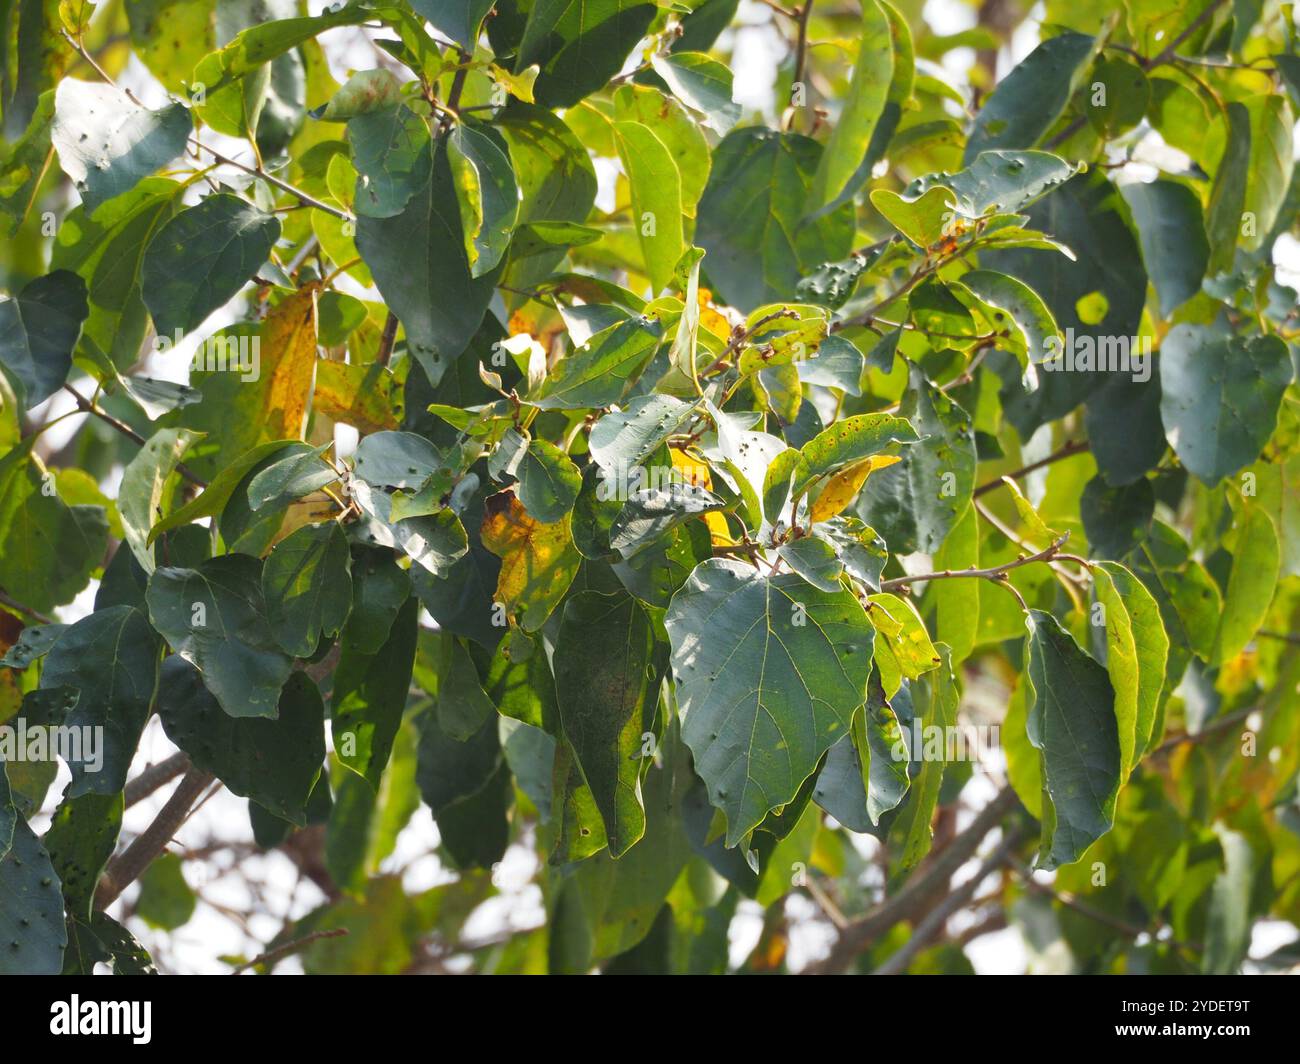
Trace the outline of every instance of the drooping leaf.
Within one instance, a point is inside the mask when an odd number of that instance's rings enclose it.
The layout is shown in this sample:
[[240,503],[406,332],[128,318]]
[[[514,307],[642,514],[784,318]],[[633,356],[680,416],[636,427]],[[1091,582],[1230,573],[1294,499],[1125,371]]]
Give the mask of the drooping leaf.
[[1087,655],[1051,615],[1032,609],[1029,622],[1029,678],[1034,692],[1027,723],[1030,743],[1042,753],[1044,789],[1043,841],[1038,860],[1039,867],[1050,869],[1076,861],[1097,838],[1111,829],[1122,764],[1115,710],[1115,693],[1105,669]]
[[651,732],[657,700],[652,667],[654,640],[650,620],[632,596],[583,591],[569,599],[562,616],[555,652],[555,683],[561,725],[602,818],[611,856],[620,857],[640,839],[645,829],[640,780],[645,733]]
[[338,523],[330,522],[325,524],[304,525],[276,545],[264,563],[261,576],[262,590],[268,619],[280,647],[295,657],[306,658],[314,653],[323,635],[337,635],[346,620],[352,601],[349,552],[346,536]]
[[1274,429],[1282,394],[1294,374],[1286,347],[1278,338],[1269,336],[1244,339],[1217,335],[1204,326],[1181,324],[1174,327],[1161,345],[1161,416],[1169,442],[1186,468],[1210,486],[1255,460]]
[[73,351],[89,312],[85,284],[79,276],[66,270],[57,270],[27,283],[16,296],[0,301],[0,363],[21,383],[27,407],[37,405],[63,386],[71,368]]
[[280,691],[291,672],[292,658],[279,647],[269,621],[261,583],[262,562],[246,555],[232,554],[210,559],[196,568],[158,568],[150,575],[146,598],[151,623],[179,656],[196,666],[224,712],[233,717],[276,717]]
[[734,846],[772,810],[790,801],[826,751],[846,733],[854,711],[865,701],[874,633],[858,601],[849,591],[822,592],[794,574],[766,577],[742,562],[716,559],[701,564],[673,600],[665,620],[672,647],[672,666],[684,719],[683,737],[695,756],[696,769],[709,787],[710,801],[727,814],[727,845]]

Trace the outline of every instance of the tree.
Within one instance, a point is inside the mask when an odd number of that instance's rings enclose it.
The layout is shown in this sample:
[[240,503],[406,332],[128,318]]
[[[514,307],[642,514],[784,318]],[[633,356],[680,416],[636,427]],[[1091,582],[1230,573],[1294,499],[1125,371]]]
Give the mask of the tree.
[[[147,947],[209,908],[186,869],[220,855],[235,875],[259,852],[287,856],[313,902],[231,964],[266,971],[292,956],[309,971],[747,972],[803,971],[968,972],[970,941],[1010,925],[1081,972],[1214,972],[1295,964],[1253,932],[1259,920],[1300,921],[1300,412],[1297,297],[1282,266],[1300,206],[1291,149],[1300,66],[1289,5],[1048,2],[1036,46],[997,72],[999,48],[1029,30],[1017,3],[985,3],[980,24],[956,33],[891,0],[774,2],[624,0],[351,0],[311,16],[293,0],[19,1],[0,68],[2,262],[0,437],[0,972],[148,971]],[[521,892],[491,872],[510,850],[523,862],[539,919],[483,937],[466,929],[493,895]],[[784,41],[771,107],[734,103],[738,41]],[[167,845],[207,796],[221,790],[247,800],[248,819],[178,853]],[[392,858],[400,832],[432,840],[435,820],[440,885],[413,889]],[[742,919],[758,936],[747,956],[728,957],[728,928]],[[176,754],[151,765],[140,741],[161,729]],[[121,826],[145,800],[157,810],[142,831]],[[828,955],[805,947],[815,924],[831,929]]]

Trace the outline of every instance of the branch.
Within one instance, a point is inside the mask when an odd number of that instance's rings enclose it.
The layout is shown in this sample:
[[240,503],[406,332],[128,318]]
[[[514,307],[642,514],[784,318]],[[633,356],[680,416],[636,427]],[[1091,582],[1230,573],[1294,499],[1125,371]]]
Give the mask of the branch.
[[[144,446],[147,440],[124,422],[105,411],[76,391],[71,385],[65,384],[64,389],[73,396],[79,409],[84,412],[98,417],[117,431],[140,446]],[[206,487],[208,482],[200,478],[180,462],[176,462],[176,471],[199,487]]]
[[346,927],[317,931],[268,951],[236,967],[230,974],[236,975],[255,967],[275,964],[286,957],[298,952],[315,941],[345,936],[350,933]]
[[1003,788],[962,833],[919,870],[898,892],[846,927],[826,958],[805,968],[803,974],[834,974],[844,971],[858,955],[900,922],[914,918],[935,889],[946,885],[954,873],[975,853],[983,839],[1010,812],[1020,803],[1010,786]]
[[153,861],[160,855],[191,813],[195,803],[214,779],[213,775],[191,766],[171,796],[153,821],[120,855],[110,862],[101,879],[95,894],[95,908],[104,910],[115,901],[128,886],[141,876]]
[[162,761],[147,767],[136,777],[127,783],[124,792],[124,807],[129,808],[150,796],[167,783],[191,769],[190,758],[183,752],[179,752]]
[[2,589],[0,589],[0,603],[42,624],[53,624],[57,622],[51,617],[19,602]]
[[1146,70],[1168,63],[1174,56],[1177,49],[1212,16],[1225,0],[1212,0],[1200,14],[1154,58],[1143,61],[1140,65]]
[[[1040,460],[1003,475],[1018,481],[1033,472],[1061,460],[1089,450],[1091,444],[1086,440],[1075,440],[1066,443],[1059,449]],[[1003,487],[1003,478],[999,477],[976,488],[973,493],[974,498]]]
[[992,853],[984,860],[974,875],[950,893],[918,923],[908,941],[873,973],[877,975],[902,974],[919,953],[927,946],[951,916],[969,902],[980,883],[1005,863],[1020,840],[1021,833],[1018,828],[1009,831]]
[[944,579],[967,578],[979,578],[988,579],[999,583],[1005,580],[1005,574],[1014,569],[1039,561],[1049,561],[1056,556],[1069,537],[1068,529],[1046,548],[1032,555],[1018,557],[1016,560],[986,569],[946,570],[936,572],[903,576],[881,582],[881,592],[893,590],[912,583]]
[[803,81],[806,68],[807,50],[807,30],[813,6],[813,0],[806,0],[797,11],[798,23],[796,50],[796,61],[793,79],[793,83],[797,84]]

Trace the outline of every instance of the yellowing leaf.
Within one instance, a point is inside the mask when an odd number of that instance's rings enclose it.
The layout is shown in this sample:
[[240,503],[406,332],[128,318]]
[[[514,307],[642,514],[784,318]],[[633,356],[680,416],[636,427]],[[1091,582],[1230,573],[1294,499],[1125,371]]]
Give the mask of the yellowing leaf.
[[491,495],[485,502],[481,536],[484,547],[502,559],[495,599],[529,632],[539,629],[562,599],[578,570],[581,558],[572,540],[569,515],[554,524],[542,524],[531,517],[511,490]]
[[889,455],[875,455],[848,467],[833,476],[827,483],[812,506],[810,515],[813,522],[824,521],[839,514],[854,500],[872,472],[898,463],[902,457]]
[[[708,490],[712,490],[711,474],[708,466],[681,450],[670,448],[671,461],[674,468],[689,484]],[[702,515],[711,533],[711,539],[714,545],[729,545],[734,542],[723,514],[716,512],[711,512]]]
[[1043,520],[1035,508],[1023,494],[1014,480],[1005,476],[1001,479],[1009,488],[1016,508],[1022,522],[1028,530],[1030,537],[1043,541],[1042,545],[1045,546],[1059,538],[1060,533],[1050,528]]
[[364,435],[380,431],[398,429],[402,404],[400,388],[392,372],[381,364],[356,365],[334,361],[324,360],[317,362],[313,404],[316,410],[335,420],[354,426]]
[[316,360],[317,334],[316,291],[309,287],[296,292],[272,309],[262,328],[259,370],[266,382],[263,403],[264,416],[263,439],[302,438]]

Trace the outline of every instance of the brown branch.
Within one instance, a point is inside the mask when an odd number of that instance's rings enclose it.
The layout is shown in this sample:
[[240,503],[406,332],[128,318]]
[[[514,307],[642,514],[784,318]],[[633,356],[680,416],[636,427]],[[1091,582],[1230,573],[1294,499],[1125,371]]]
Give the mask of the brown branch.
[[[124,422],[103,410],[96,404],[88,400],[74,389],[71,385],[65,384],[64,388],[73,398],[81,411],[98,417],[117,431],[140,446],[144,446],[147,440]],[[199,487],[207,487],[207,482],[195,474],[182,463],[176,462],[176,471]]]
[[394,344],[398,325],[398,318],[390,309],[387,315],[376,358],[376,362],[384,366],[389,365]]
[[209,773],[191,766],[182,778],[176,789],[150,825],[130,844],[124,852],[110,862],[99,883],[95,896],[95,908],[102,910],[112,904],[130,884],[137,880],[162,852],[189,816],[195,804],[215,777]]
[[351,933],[345,927],[314,932],[264,953],[234,968],[231,974],[236,975],[255,967],[275,964],[282,959],[300,951],[315,941],[345,936]]
[[1164,755],[1180,745],[1200,743],[1245,721],[1259,707],[1251,706],[1210,722],[1201,731],[1194,733],[1185,733],[1173,736],[1167,739],[1146,756],[1152,757]]
[[1215,14],[1218,9],[1226,0],[1213,0],[1199,15],[1154,58],[1143,61],[1140,65],[1146,70],[1168,63],[1179,47],[1211,17]]
[[179,752],[161,761],[147,767],[136,777],[127,783],[124,792],[124,808],[130,808],[151,795],[172,780],[188,771],[191,767],[190,758],[183,752]]
[[[1086,440],[1075,440],[1066,443],[1059,449],[1040,460],[1003,475],[1018,481],[1033,472],[1061,460],[1089,450],[1091,444]],[[1004,480],[1000,477],[975,488],[973,496],[978,497],[995,490],[1003,486]]]
[[57,623],[53,618],[18,601],[0,588],[0,603],[42,624],[52,624]]
[[873,973],[879,975],[902,974],[919,953],[936,937],[951,916],[970,901],[980,883],[1000,868],[1009,857],[1020,840],[1020,829],[1013,829],[1008,832],[995,849],[982,863],[974,875],[944,897],[916,926],[909,940]]
[[1004,787],[961,833],[945,848],[932,856],[895,895],[883,901],[869,912],[850,923],[843,931],[826,958],[805,968],[803,974],[835,974],[846,970],[855,958],[900,922],[915,918],[934,890],[946,884],[960,867],[975,854],[981,842],[1006,815],[1018,806],[1018,800],[1011,787]]
[[1067,531],[1046,548],[1032,555],[1020,557],[1013,561],[986,569],[946,570],[936,572],[903,576],[881,582],[881,592],[893,590],[912,583],[944,579],[967,578],[977,578],[988,579],[999,583],[1005,580],[1005,574],[1014,569],[1039,561],[1049,561],[1056,556],[1069,537],[1069,532]]

